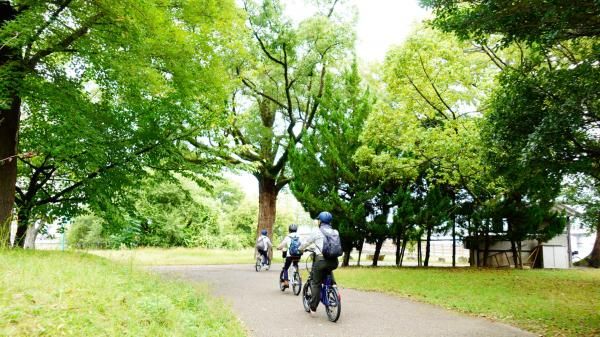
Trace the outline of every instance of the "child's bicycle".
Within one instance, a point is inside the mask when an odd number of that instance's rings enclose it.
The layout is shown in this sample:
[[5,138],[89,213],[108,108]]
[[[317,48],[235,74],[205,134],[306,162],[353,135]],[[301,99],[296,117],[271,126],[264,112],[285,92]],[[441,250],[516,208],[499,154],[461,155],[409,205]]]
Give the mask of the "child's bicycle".
[[[301,276],[297,267],[293,264],[289,267],[294,269],[291,269],[291,277],[289,281],[292,287],[293,294],[295,295],[299,295],[302,288],[302,281]],[[279,283],[280,290],[283,292],[287,288],[284,284],[283,277],[283,269],[280,274]],[[289,270],[288,273],[290,272]]]
[[261,270],[264,266],[265,268],[265,270],[269,270],[271,262],[270,259],[267,259],[267,265],[263,264],[262,259],[263,259],[261,255],[257,252],[256,255],[256,259],[255,268],[256,272],[262,271]]
[[[332,274],[326,276],[325,281],[321,284],[320,301],[325,307],[328,319],[332,322],[336,322],[339,318],[341,311],[341,296],[337,288],[337,286],[333,281]],[[311,274],[309,274],[309,278],[304,285],[303,290],[303,304],[305,311],[310,313],[310,300],[312,296],[312,293],[310,285],[311,281]],[[306,261],[306,269],[310,271],[308,264],[311,258],[313,262],[316,254],[312,252]]]

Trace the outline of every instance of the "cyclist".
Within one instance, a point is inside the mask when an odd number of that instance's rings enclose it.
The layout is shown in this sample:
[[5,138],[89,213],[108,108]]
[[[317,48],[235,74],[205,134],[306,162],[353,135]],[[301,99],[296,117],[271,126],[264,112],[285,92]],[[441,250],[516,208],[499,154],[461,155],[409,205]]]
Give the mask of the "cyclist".
[[301,243],[299,235],[297,233],[298,226],[295,224],[290,224],[288,230],[289,228],[289,233],[282,241],[277,248],[277,250],[283,250],[282,256],[285,260],[280,280],[284,283],[284,287],[289,287],[289,281],[288,272],[289,268],[293,263],[294,267],[298,268],[298,262],[302,254],[300,249]]
[[272,247],[272,243],[267,235],[267,231],[266,229],[262,229],[261,231],[261,235],[257,240],[256,244],[256,248],[259,254],[262,256],[263,260],[263,265],[269,265],[268,250]]
[[309,245],[314,244],[316,256],[311,271],[311,285],[310,283],[312,297],[310,300],[310,309],[315,312],[320,300],[319,296],[322,283],[329,274],[333,276],[332,271],[336,269],[339,264],[338,257],[326,257],[323,255],[324,247],[324,242],[332,243],[330,238],[337,238],[338,254],[341,247],[339,240],[339,232],[331,227],[331,223],[333,216],[328,212],[321,212],[318,217],[319,228],[314,230],[308,239],[304,242],[300,248],[303,252]]

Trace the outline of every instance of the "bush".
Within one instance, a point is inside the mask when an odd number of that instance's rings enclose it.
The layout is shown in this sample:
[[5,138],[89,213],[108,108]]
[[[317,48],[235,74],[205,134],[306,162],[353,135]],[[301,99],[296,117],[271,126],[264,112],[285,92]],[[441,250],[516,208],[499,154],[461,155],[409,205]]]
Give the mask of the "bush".
[[67,242],[70,247],[82,249],[99,248],[105,248],[107,245],[107,240],[103,235],[103,220],[95,215],[84,215],[74,218],[70,228],[67,233]]

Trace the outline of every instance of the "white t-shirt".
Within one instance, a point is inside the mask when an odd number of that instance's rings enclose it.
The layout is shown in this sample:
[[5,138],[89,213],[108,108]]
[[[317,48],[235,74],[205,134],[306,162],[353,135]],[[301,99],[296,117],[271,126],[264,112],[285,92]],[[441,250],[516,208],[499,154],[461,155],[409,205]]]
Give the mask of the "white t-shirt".
[[281,249],[284,251],[288,251],[291,244],[292,238],[297,237],[300,239],[299,235],[298,234],[294,232],[287,235],[279,245],[279,246],[276,248]]
[[267,236],[263,235],[257,239],[257,247],[260,247],[259,242],[263,241],[262,242],[264,243],[265,251],[272,247],[272,244],[270,240]]
[[319,228],[314,229],[309,237],[306,242],[301,245],[300,250],[302,251],[312,245],[314,245],[317,255],[322,255],[323,243],[324,239],[324,235],[322,231],[324,231],[328,234],[332,234],[338,231],[326,225],[323,225]]

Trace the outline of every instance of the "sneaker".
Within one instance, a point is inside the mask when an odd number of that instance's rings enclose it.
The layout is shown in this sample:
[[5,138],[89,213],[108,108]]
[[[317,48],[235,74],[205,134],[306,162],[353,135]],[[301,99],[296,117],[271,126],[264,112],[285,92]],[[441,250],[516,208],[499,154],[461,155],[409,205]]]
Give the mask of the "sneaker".
[[284,287],[289,288],[289,281],[288,280],[284,280],[283,283],[284,283]]

